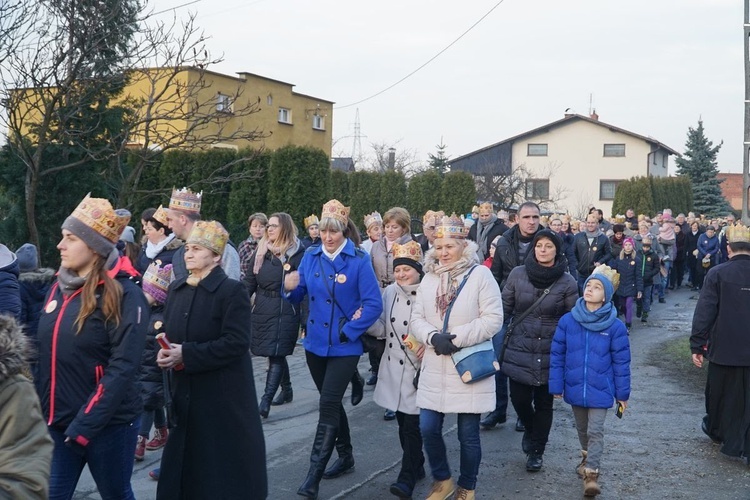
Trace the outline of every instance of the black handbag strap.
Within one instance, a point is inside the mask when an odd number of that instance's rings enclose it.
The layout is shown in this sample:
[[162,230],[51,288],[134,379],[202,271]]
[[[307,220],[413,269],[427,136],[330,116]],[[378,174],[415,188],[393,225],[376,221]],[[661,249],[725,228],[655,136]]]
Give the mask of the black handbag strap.
[[345,312],[338,302],[335,297],[335,290],[336,280],[334,279],[333,289],[329,288],[327,280],[325,278],[325,273],[322,262],[322,257],[319,256],[319,260],[318,258],[321,274],[322,279],[323,277],[323,282],[326,289],[333,302],[343,315],[348,322],[352,318]]
[[444,317],[443,328],[442,333],[446,333],[451,310],[460,292],[466,283],[469,277],[474,270],[479,265],[474,265],[465,275],[456,292],[454,296],[450,302],[445,313]]
[[[395,330],[392,323],[390,323],[391,329],[393,334],[397,339],[404,354],[411,366],[417,371],[419,371],[415,364],[411,359],[407,351],[408,348],[404,345],[399,334]],[[394,296],[391,306],[390,311],[392,313],[397,297],[397,292]],[[390,317],[390,314],[386,315]]]
[[510,321],[516,325],[521,322],[537,307],[538,307],[543,300],[550,292],[551,287],[544,289],[542,293],[538,299],[526,310],[520,315],[516,318],[515,317]]

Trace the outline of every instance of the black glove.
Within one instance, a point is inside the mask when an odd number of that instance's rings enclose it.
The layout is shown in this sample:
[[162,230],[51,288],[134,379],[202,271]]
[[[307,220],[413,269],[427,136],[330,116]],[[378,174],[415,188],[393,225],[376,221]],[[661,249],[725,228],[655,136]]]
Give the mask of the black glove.
[[450,355],[456,352],[460,349],[454,345],[452,341],[456,336],[452,334],[442,333],[438,333],[433,335],[430,341],[434,348],[435,352],[439,355]]

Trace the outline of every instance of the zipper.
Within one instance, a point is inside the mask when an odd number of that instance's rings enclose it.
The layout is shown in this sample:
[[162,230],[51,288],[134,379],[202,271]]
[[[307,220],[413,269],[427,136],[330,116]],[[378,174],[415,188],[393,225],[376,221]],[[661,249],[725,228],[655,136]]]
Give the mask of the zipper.
[[[279,307],[280,305],[279,316],[277,326],[275,355],[278,356],[279,344],[281,332],[281,326],[283,314],[284,298],[280,293],[279,300]],[[282,275],[281,279],[282,287],[283,290],[284,277],[285,279],[284,263],[279,260],[281,264]]]
[[96,384],[99,384],[104,375],[104,369],[102,365],[97,365],[95,368],[95,376]]
[[585,344],[584,363],[583,380],[584,378],[583,391],[583,406],[587,408],[587,387],[588,383],[587,374],[588,363],[589,341],[589,332],[590,331],[586,330]]
[[[56,379],[57,344],[58,342],[60,325],[66,309],[71,300],[82,292],[82,288],[80,288],[66,298],[64,298],[54,325],[52,342],[51,363],[51,376],[50,393],[49,414],[48,425],[52,425],[54,419],[55,401]],[[50,296],[51,300],[55,295],[54,290]]]

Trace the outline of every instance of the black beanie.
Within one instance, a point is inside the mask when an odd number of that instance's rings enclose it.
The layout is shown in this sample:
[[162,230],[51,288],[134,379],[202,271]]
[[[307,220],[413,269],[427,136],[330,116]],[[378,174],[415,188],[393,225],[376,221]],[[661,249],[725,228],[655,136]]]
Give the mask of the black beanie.
[[422,264],[418,261],[407,257],[400,257],[393,260],[393,269],[400,265],[406,265],[410,266],[416,270],[417,270],[420,276],[420,280],[424,276],[424,272],[422,268]]
[[528,250],[532,251],[535,246],[537,242],[540,238],[544,238],[548,239],[553,242],[556,248],[556,256],[562,255],[562,242],[558,234],[551,230],[547,229],[542,229],[535,234],[533,239]]

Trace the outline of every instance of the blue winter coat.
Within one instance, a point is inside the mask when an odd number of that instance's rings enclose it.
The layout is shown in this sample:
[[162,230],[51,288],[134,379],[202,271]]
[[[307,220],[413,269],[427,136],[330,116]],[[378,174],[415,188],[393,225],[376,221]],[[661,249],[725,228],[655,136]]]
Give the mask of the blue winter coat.
[[[287,299],[293,303],[300,303],[307,294],[309,298],[309,316],[307,320],[304,347],[308,351],[321,357],[358,356],[364,353],[360,337],[379,317],[383,309],[382,298],[369,255],[365,252],[356,248],[351,240],[347,240],[343,249],[332,262],[324,255],[322,246],[313,246],[307,249],[299,266],[300,281],[299,286],[288,295]],[[359,319],[351,321],[352,317],[361,306],[362,310]]]
[[705,232],[699,236],[697,250],[698,248],[698,254],[697,258],[700,266],[700,261],[708,254],[710,254],[711,265],[715,265],[719,263],[720,248],[719,237],[715,235],[710,239]]
[[18,280],[19,274],[19,265],[16,256],[4,245],[0,244],[0,314],[13,315],[16,319],[20,319],[22,307]]
[[571,405],[589,408],[611,408],[616,400],[628,401],[630,395],[630,351],[627,330],[624,324],[618,319],[607,329],[601,332],[593,332],[586,329],[572,317],[572,313],[567,313],[559,321],[553,340],[550,364],[549,385],[549,394],[563,394],[565,401]]

